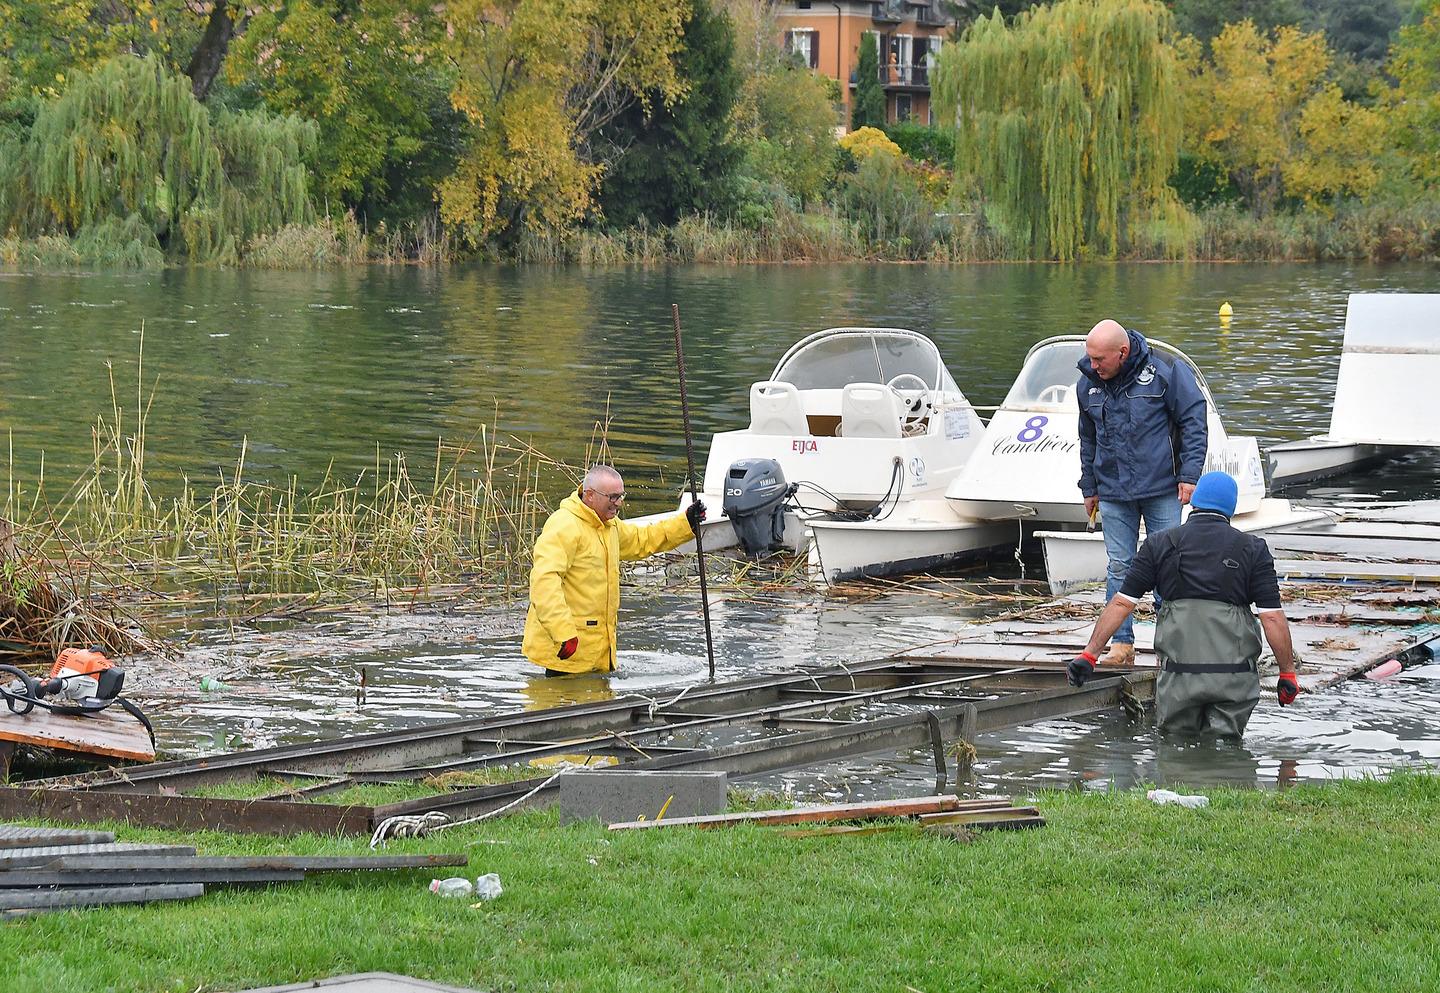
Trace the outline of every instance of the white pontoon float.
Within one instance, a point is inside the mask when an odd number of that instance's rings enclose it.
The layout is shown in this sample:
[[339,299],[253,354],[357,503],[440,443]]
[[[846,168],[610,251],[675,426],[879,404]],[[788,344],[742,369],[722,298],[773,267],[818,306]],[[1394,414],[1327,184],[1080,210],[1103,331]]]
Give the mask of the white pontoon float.
[[1424,447],[1440,447],[1440,407],[1426,400],[1440,373],[1440,294],[1386,294],[1356,293],[1349,296],[1343,344],[1329,431],[1306,440],[1277,445],[1267,450],[1272,486],[1288,485],[1352,470]]

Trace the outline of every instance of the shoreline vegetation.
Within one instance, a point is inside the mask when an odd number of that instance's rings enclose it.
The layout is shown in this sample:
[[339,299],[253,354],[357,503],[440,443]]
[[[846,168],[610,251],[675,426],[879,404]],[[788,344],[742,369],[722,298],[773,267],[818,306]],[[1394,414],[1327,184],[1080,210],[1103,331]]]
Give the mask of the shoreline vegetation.
[[[286,6],[233,19],[228,6],[164,3],[151,18],[76,4],[0,3],[0,266],[23,271],[197,265],[275,269],[463,262],[617,265],[884,262],[1440,260],[1440,0],[1271,0],[1001,0],[997,4],[878,0],[875,16],[901,25],[921,12],[947,32],[917,56],[902,31],[864,34],[856,63],[816,59],[818,30],[772,0],[644,0],[561,9],[553,0]],[[889,75],[902,47],[924,80],[903,100]]]
[[[237,989],[301,982],[341,974],[386,971],[465,988],[564,991],[673,989],[679,991],[934,991],[973,988],[1001,993],[1069,990],[1152,991],[1261,989],[1271,991],[1434,989],[1440,969],[1434,934],[1440,875],[1440,777],[1402,770],[1386,780],[1366,779],[1272,790],[1214,789],[1203,811],[1151,804],[1142,790],[1041,792],[1031,797],[1048,822],[1038,830],[982,832],[959,842],[910,828],[857,837],[794,838],[764,826],[612,832],[593,820],[561,827],[554,811],[528,812],[388,845],[385,854],[465,852],[470,864],[444,873],[471,878],[495,871],[505,891],[490,903],[438,899],[426,889],[431,872],[325,874],[298,885],[218,889],[192,901],[41,915],[0,928],[8,993]],[[369,839],[295,835],[282,838],[152,830],[113,825],[121,840],[194,845],[200,855],[367,855]],[[734,789],[731,808],[754,805]]]
[[[781,212],[759,228],[707,213],[683,218],[669,226],[638,225],[617,230],[587,229],[524,235],[507,254],[460,255],[438,224],[404,234],[365,231],[353,215],[288,226],[255,239],[228,262],[197,263],[261,270],[326,270],[369,265],[441,266],[471,260],[494,263],[596,266],[688,264],[889,263],[961,264],[1054,262],[1017,254],[973,212],[936,213],[928,226],[877,244],[860,223],[823,206],[814,210]],[[1073,261],[1165,262],[1288,262],[1353,261],[1379,263],[1440,261],[1440,202],[1402,204],[1348,204],[1331,214],[1301,213],[1256,217],[1232,205],[1201,211],[1177,233],[1148,228],[1146,237],[1110,256],[1084,256]],[[55,234],[34,238],[0,237],[0,266],[23,272],[56,271],[88,267],[147,269],[181,264],[157,254],[131,254],[84,239]]]
[[196,610],[208,617],[257,616],[281,609],[297,616],[314,607],[362,601],[415,604],[446,596],[491,594],[509,598],[524,593],[531,547],[548,510],[545,490],[555,477],[577,474],[518,438],[500,438],[488,424],[462,445],[439,440],[417,479],[406,454],[375,455],[373,467],[345,480],[329,472],[317,483],[255,481],[247,478],[245,444],[235,465],[206,482],[185,477],[176,493],[158,495],[147,476],[147,421],[155,396],[137,384],[134,411],[121,403],[112,371],[111,410],[97,417],[92,431],[93,459],[83,474],[55,497],[41,469],[34,479],[17,475],[12,439],[1,524],[4,534],[0,589],[0,655],[49,656],[77,639],[120,652],[166,649],[157,629]]
[[[298,618],[312,611],[369,605],[416,607],[481,599],[507,604],[527,595],[531,551],[556,495],[578,481],[584,470],[550,457],[522,438],[503,435],[490,423],[461,444],[439,439],[428,454],[375,453],[372,466],[347,479],[328,470],[321,480],[258,481],[248,477],[244,439],[236,463],[204,478],[184,476],[175,492],[160,493],[147,474],[148,419],[157,396],[143,385],[143,363],[137,363],[131,410],[111,369],[110,409],[94,419],[90,465],[57,494],[42,465],[33,479],[18,471],[12,437],[0,517],[0,659],[49,657],[79,641],[122,653],[168,650],[164,631],[183,619]],[[749,561],[715,561],[712,585],[754,589],[807,581],[802,558],[758,575]],[[597,421],[583,462],[610,461],[606,423]],[[662,569],[645,582],[689,583],[689,569],[678,575]]]

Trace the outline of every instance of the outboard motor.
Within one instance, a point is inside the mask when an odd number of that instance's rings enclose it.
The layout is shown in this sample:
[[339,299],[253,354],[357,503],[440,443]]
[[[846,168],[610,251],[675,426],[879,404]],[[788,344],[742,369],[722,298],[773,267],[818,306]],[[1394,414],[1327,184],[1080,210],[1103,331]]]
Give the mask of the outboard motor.
[[726,474],[723,504],[723,514],[731,519],[736,536],[748,557],[757,558],[782,547],[784,530],[784,502],[794,491],[795,487],[787,484],[779,463],[772,459],[744,459],[731,464]]

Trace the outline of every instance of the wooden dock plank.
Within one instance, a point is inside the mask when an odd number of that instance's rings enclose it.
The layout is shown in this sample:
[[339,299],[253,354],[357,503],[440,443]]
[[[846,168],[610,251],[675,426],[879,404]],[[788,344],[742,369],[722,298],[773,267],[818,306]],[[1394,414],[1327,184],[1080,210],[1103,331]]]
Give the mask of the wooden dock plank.
[[91,855],[108,857],[112,855],[195,855],[195,850],[192,846],[120,842],[122,843],[64,846],[42,846],[4,850],[0,850],[0,869],[41,866],[60,858],[75,855]]
[[0,741],[9,741],[21,744],[142,762],[152,762],[156,755],[148,733],[140,722],[116,705],[94,714],[84,715],[60,715],[38,707],[25,715],[18,715],[0,707]]
[[1351,560],[1376,561],[1407,561],[1434,562],[1440,555],[1440,545],[1430,541],[1392,538],[1372,538],[1333,536],[1325,534],[1304,535],[1300,534],[1261,534],[1273,553],[1286,552],[1303,552],[1344,556]]
[[252,885],[268,883],[302,881],[306,874],[300,869],[204,868],[178,864],[164,869],[106,868],[76,869],[22,868],[0,872],[0,891],[35,887],[63,887],[78,888],[190,883],[201,883],[209,885]]
[[1287,529],[1265,532],[1261,536],[1268,538],[1272,535],[1325,535],[1364,538],[1395,538],[1399,539],[1440,541],[1440,525],[1433,525],[1376,521],[1361,521],[1341,520],[1330,525],[1300,529]]
[[1391,583],[1431,583],[1440,582],[1440,564],[1421,564],[1405,565],[1378,563],[1285,559],[1276,559],[1276,572],[1282,580],[1298,578],[1368,580]]
[[66,855],[47,864],[46,868],[68,870],[121,868],[139,870],[161,869],[181,865],[201,869],[276,869],[312,872],[337,871],[386,870],[464,866],[469,857],[462,853],[424,854],[384,856],[204,856],[118,855],[111,857],[87,855]]

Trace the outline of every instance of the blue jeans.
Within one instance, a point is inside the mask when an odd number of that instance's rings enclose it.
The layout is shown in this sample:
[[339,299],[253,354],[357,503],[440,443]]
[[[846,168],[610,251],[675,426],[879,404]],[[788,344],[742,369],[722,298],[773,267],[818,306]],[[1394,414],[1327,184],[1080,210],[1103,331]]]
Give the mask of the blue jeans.
[[[1174,493],[1136,501],[1099,501],[1108,563],[1106,582],[1106,598],[1107,604],[1121,588],[1138,549],[1140,524],[1143,517],[1148,537],[1180,525],[1181,505]],[[1124,621],[1113,637],[1115,643],[1134,644],[1133,615]],[[1154,599],[1157,609],[1161,601],[1157,593]]]

